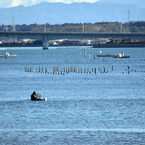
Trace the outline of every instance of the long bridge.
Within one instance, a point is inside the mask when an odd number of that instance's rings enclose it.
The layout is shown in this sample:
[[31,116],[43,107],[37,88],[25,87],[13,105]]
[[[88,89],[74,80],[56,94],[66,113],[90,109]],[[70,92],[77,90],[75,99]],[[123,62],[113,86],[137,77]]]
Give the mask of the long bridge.
[[70,32],[66,33],[62,32],[58,33],[59,32],[0,32],[0,37],[12,37],[22,39],[26,38],[29,39],[34,39],[43,41],[43,49],[48,49],[48,40],[66,39],[80,39],[85,40],[89,39],[106,38],[116,38],[129,39],[140,40],[144,40],[145,42],[145,33],[83,33],[85,32],[79,33],[74,33]]

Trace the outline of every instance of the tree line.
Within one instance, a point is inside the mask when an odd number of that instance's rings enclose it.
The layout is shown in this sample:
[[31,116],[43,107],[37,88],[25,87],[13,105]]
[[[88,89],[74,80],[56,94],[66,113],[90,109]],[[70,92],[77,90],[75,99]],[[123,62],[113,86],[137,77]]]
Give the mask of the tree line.
[[[15,27],[16,31],[20,31],[25,32],[23,31],[38,32],[89,32],[87,33],[91,32],[98,33],[96,32],[113,33],[117,33],[121,32],[128,33],[145,33],[145,21],[136,21],[134,22],[121,23],[119,22],[106,22],[90,23],[71,23],[59,24],[51,25],[48,23],[42,25],[34,23],[36,24],[25,25],[27,24],[19,25],[15,25]],[[11,25],[0,25],[0,31],[5,31],[9,32],[13,31],[13,26]]]

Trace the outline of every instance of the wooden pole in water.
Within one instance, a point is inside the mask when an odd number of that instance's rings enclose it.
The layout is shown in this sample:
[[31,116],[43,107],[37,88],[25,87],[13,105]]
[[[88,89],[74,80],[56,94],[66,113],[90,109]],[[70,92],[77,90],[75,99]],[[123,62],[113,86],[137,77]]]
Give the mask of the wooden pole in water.
[[84,56],[86,56],[86,48],[84,51]]
[[73,66],[71,66],[71,72],[73,72]]
[[39,74],[40,72],[40,65],[39,67]]
[[47,66],[45,69],[45,73],[47,73]]
[[104,69],[103,73],[105,73],[105,66]]
[[69,73],[70,71],[70,66],[69,64],[68,71]]
[[128,75],[130,72],[130,67],[128,65]]
[[57,65],[57,72],[59,75],[59,67]]
[[53,75],[55,72],[55,65],[53,68]]
[[73,72],[75,72],[75,67],[74,65]]
[[61,67],[61,74],[62,76],[62,72],[63,72]]
[[102,73],[102,68],[100,68],[100,72]]
[[94,59],[96,59],[96,54],[94,54]]
[[84,67],[84,73],[86,73],[86,67]]
[[78,68],[78,73],[80,73],[80,65]]
[[95,75],[97,71],[97,70],[95,67]]
[[75,68],[75,72],[77,73],[77,65]]

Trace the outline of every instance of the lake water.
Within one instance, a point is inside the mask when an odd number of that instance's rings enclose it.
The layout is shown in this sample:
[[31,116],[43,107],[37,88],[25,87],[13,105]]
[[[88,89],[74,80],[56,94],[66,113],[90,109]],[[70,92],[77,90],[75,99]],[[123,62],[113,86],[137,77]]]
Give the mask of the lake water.
[[[0,48],[0,55],[5,54],[6,51],[12,54],[17,54],[17,57],[13,58],[0,58],[0,140],[0,144],[20,145],[37,144],[46,145],[50,144],[55,145],[65,144],[78,145],[99,144],[106,145],[111,145],[115,144],[122,145],[126,144],[131,145],[145,145],[145,48],[98,48],[76,47],[59,47],[57,48],[51,48],[48,50],[42,50],[42,48]],[[116,54],[123,52],[131,56],[131,58],[124,59],[112,58],[103,58],[97,57],[94,60],[94,54],[98,54],[101,50],[103,54],[112,53]],[[47,98],[47,101],[31,101],[30,96],[34,90],[42,95],[42,98]],[[57,71],[53,75],[54,66],[59,69],[59,75]],[[33,68],[33,72],[26,72],[25,68]],[[76,72],[72,72],[70,71],[75,68],[80,70]],[[66,71],[61,73],[64,69],[69,70],[68,74]],[[84,50],[86,50],[86,56],[84,56]],[[44,72],[47,66],[47,73]],[[128,66],[130,67],[128,75]],[[105,74],[103,72],[105,66]],[[84,68],[86,71],[84,74]],[[39,71],[39,66],[41,70]]]

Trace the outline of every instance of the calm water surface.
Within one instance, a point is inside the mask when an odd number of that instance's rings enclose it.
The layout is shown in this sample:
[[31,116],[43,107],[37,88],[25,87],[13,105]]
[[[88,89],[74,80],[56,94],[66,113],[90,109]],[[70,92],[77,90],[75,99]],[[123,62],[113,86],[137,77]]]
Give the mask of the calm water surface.
[[[126,144],[135,145],[145,145],[145,79],[145,48],[101,48],[67,47],[61,48],[51,48],[48,50],[42,50],[42,48],[0,48],[0,55],[5,54],[6,51],[12,54],[17,54],[17,58],[0,58],[0,130],[0,144],[22,144],[26,145],[31,144],[40,144],[44,145],[51,144],[55,145],[62,144],[83,144],[81,145],[96,144],[110,145],[115,144],[122,145]],[[117,54],[123,51],[131,56],[129,59],[99,58],[94,59],[94,54],[99,54],[100,50],[105,54],[108,53],[112,53]],[[71,72],[62,74],[60,73],[52,74],[54,65],[60,68],[59,69],[73,66],[82,67],[83,69],[82,73],[75,73]],[[42,97],[46,97],[47,101],[36,102],[30,101],[30,95],[34,90],[42,95]],[[36,73],[36,67],[38,70],[39,66],[44,69],[47,67],[47,73]],[[33,72],[25,72],[25,67],[28,66],[33,68]],[[107,73],[100,73],[98,69],[105,67]],[[97,75],[92,69],[97,68]],[[129,75],[127,66],[131,67]],[[88,72],[89,73],[84,73],[84,66]],[[87,55],[84,58],[84,49]]]

